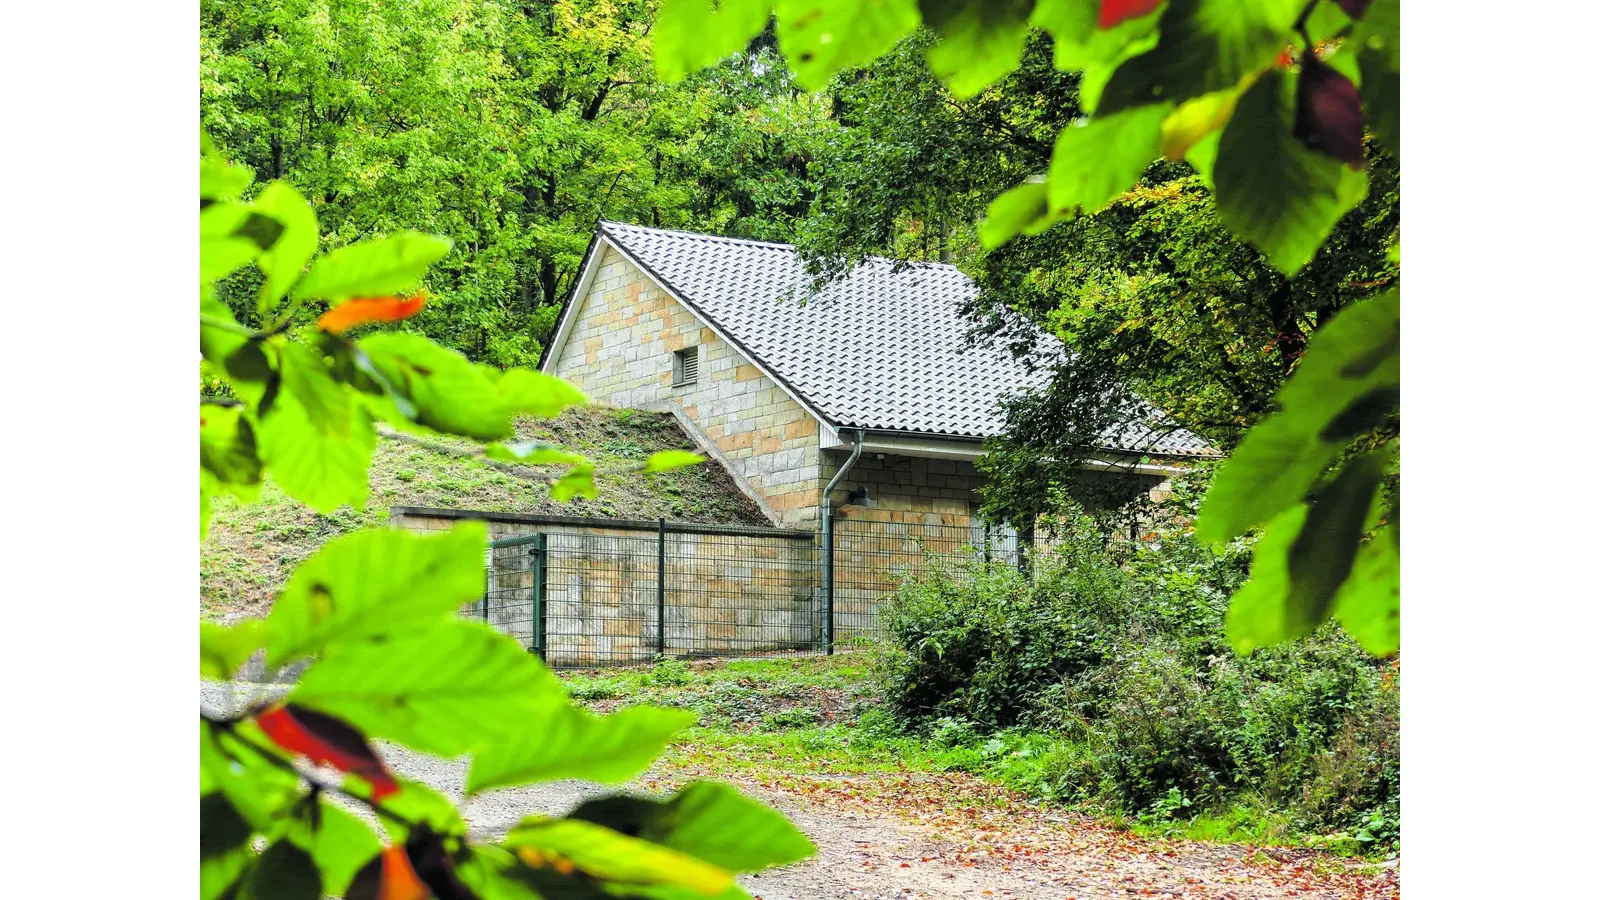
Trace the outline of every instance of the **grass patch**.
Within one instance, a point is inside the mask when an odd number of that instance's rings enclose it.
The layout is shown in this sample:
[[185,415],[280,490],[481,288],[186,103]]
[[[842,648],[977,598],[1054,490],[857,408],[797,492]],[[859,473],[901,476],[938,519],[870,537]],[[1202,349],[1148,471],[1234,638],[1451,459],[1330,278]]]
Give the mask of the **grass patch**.
[[[860,652],[832,656],[686,662],[668,659],[650,667],[562,672],[572,697],[601,713],[640,703],[689,709],[699,718],[666,752],[662,765],[698,776],[772,781],[856,778],[850,790],[862,796],[893,805],[909,778],[959,773],[1012,792],[1014,798],[1032,798],[1079,811],[1148,838],[1176,838],[1220,843],[1320,849],[1348,857],[1378,859],[1370,844],[1353,834],[1316,835],[1297,832],[1285,813],[1248,798],[1224,809],[1193,812],[1181,796],[1171,796],[1136,818],[1075,799],[1088,791],[1057,783],[1061,771],[1073,771],[1072,761],[1091,752],[1056,735],[1018,729],[982,736],[953,722],[926,735],[911,735],[884,713],[874,680],[874,656]],[[1001,802],[991,790],[967,798],[950,796],[952,804]]]

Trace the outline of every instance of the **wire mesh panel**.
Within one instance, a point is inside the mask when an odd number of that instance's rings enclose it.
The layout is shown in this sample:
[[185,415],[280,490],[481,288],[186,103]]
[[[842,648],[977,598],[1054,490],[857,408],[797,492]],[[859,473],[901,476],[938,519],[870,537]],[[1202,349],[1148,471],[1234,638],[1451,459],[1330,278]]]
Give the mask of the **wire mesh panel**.
[[666,631],[662,652],[671,656],[763,655],[815,651],[820,643],[821,623],[817,591],[815,540],[810,534],[798,538],[751,535],[677,533],[666,536]]
[[548,535],[544,602],[545,636],[544,654],[546,661],[559,667],[648,662],[656,655],[659,643],[658,592],[658,536],[650,534],[607,534],[553,533]]

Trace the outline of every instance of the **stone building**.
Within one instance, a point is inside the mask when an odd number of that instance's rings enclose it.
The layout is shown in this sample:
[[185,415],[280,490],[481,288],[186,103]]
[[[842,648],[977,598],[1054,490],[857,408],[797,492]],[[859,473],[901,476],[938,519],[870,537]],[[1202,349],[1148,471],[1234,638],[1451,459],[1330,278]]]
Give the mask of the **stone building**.
[[[595,401],[609,406],[669,411],[762,508],[776,527],[815,528],[822,522],[825,487],[845,468],[828,499],[848,519],[977,530],[977,459],[984,439],[1001,432],[1001,396],[1039,384],[1046,373],[1031,372],[1005,348],[968,344],[962,305],[977,287],[954,266],[871,259],[814,292],[793,246],[601,222],[541,362],[541,369],[576,384]],[[1157,491],[1182,459],[1216,455],[1204,440],[1186,431],[1142,431],[1109,438],[1089,467],[1133,471]],[[1045,346],[1060,352],[1052,338],[1040,336]]]

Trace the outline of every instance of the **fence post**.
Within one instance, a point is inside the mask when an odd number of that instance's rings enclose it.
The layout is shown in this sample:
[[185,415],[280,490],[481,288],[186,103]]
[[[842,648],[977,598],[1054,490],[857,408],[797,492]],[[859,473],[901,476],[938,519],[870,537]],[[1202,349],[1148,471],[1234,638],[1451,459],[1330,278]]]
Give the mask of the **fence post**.
[[486,574],[484,595],[481,601],[481,618],[486,625],[489,621],[489,606],[491,598],[495,590],[494,551],[494,543],[492,539],[485,551],[485,568]]
[[532,551],[535,558],[533,568],[533,606],[532,610],[533,648],[542,661],[546,659],[546,638],[545,607],[547,576],[547,535],[541,532],[536,535]]
[[664,657],[666,653],[665,616],[666,609],[665,570],[666,558],[665,544],[666,536],[666,523],[664,518],[659,518],[658,523],[658,574],[657,597],[658,628],[657,651],[658,657]]
[[824,528],[823,567],[823,633],[826,655],[834,655],[835,618],[834,575],[834,528]]

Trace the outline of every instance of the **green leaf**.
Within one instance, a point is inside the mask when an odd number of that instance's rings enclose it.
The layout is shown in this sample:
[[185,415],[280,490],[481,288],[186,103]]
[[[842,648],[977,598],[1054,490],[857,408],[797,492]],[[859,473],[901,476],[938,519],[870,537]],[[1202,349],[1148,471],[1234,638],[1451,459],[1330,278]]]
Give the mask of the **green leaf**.
[[1346,464],[1312,503],[1294,506],[1274,519],[1255,548],[1250,579],[1235,595],[1226,618],[1226,636],[1237,651],[1247,654],[1257,648],[1303,637],[1325,622],[1359,552],[1363,527],[1392,454],[1383,451],[1361,455]]
[[[1155,47],[1157,26],[1165,10],[1164,6],[1144,16],[1123,21],[1110,29],[1099,28],[1100,3],[1086,0],[1038,0],[1031,16],[1031,23],[1051,34],[1056,68],[1062,71],[1085,71],[1107,67],[1105,77],[1123,60]],[[1087,112],[1094,113],[1094,104],[1085,99],[1081,107]]]
[[1373,427],[1398,406],[1399,376],[1399,292],[1393,291],[1347,308],[1314,335],[1296,370],[1276,397],[1280,410],[1252,428],[1217,474],[1208,491],[1195,525],[1196,534],[1204,540],[1224,540],[1242,534],[1301,500],[1348,441]]
[[[200,278],[203,283],[219,279],[254,262],[264,252],[260,242],[263,238],[263,232],[258,222],[252,220],[253,213],[247,205],[231,202],[219,202],[205,208],[200,215]],[[270,218],[255,214],[256,218],[271,222]]]
[[257,454],[254,430],[249,419],[240,408],[219,406],[214,404],[202,404],[200,410],[200,464],[219,484],[255,485],[261,482],[261,462]]
[[864,0],[846,3],[835,0],[776,0],[778,40],[798,84],[807,90],[820,90],[834,73],[868,62],[887,51],[922,23],[915,0]]
[[609,784],[620,784],[644,770],[660,754],[675,733],[694,722],[695,715],[686,711],[644,707],[627,708],[605,717],[597,717],[578,707],[569,707],[518,736],[483,751],[473,760],[466,782],[467,795],[496,787],[565,779],[580,779]]
[[721,783],[691,782],[666,801],[627,796],[615,796],[584,802],[568,817],[593,822],[678,851],[735,872],[752,872],[796,862],[815,854],[815,846],[781,814]]
[[249,167],[232,164],[215,153],[203,156],[200,161],[200,200],[205,201],[224,201],[236,199],[254,180],[254,173]]
[[279,840],[270,845],[245,877],[240,894],[240,900],[320,900],[324,896],[322,878],[312,857],[305,851],[286,840]]
[[[410,822],[427,825],[435,834],[462,837],[467,835],[468,829],[460,811],[452,800],[425,784],[410,779],[398,778],[401,789],[399,793],[386,797],[382,804],[385,809]],[[395,841],[404,841],[408,834],[404,825],[386,818],[380,818],[380,824]],[[370,796],[370,785],[353,776],[346,781],[346,788],[359,796]]]
[[453,618],[424,631],[412,632],[381,641],[334,644],[306,671],[291,697],[294,702],[337,716],[370,737],[393,740],[425,752],[453,756],[517,737],[546,719],[567,703],[561,683],[517,642],[479,623]]
[[587,404],[589,400],[578,388],[560,378],[526,368],[513,368],[504,372],[496,383],[503,401],[514,414],[527,414],[547,418],[558,416],[567,407]]
[[355,874],[382,849],[379,837],[369,825],[343,807],[330,801],[326,796],[319,796],[316,806],[308,807],[285,834],[286,838],[308,853],[321,874],[324,890],[328,895],[341,896],[348,887]]
[[200,859],[204,861],[225,856],[245,847],[253,830],[236,809],[223,792],[214,790],[200,796]]
[[358,296],[374,297],[398,294],[415,287],[428,268],[450,251],[451,243],[448,239],[414,232],[401,232],[387,237],[365,241],[335,250],[316,260],[292,293],[296,299],[317,298],[338,301]]
[[1202,137],[1190,148],[1185,157],[1186,161],[1195,168],[1205,186],[1214,193],[1215,189],[1214,176],[1215,163],[1221,135],[1220,130],[1211,132]]
[[486,446],[484,452],[486,457],[497,460],[532,465],[549,465],[553,464],[568,465],[583,462],[585,458],[579,454],[564,450],[552,444],[539,441],[531,441],[508,444],[500,443],[492,443]]
[[440,346],[419,335],[400,332],[372,334],[356,344],[390,386],[415,407],[417,423],[440,432],[486,440],[505,437],[512,432],[511,409],[500,388],[462,354]]
[[1235,88],[1193,98],[1172,111],[1160,124],[1162,152],[1167,159],[1178,160],[1188,157],[1197,144],[1209,136],[1219,133],[1231,116],[1241,92]]
[[364,409],[358,406],[351,410],[348,434],[342,437],[333,437],[323,433],[311,419],[311,415],[293,391],[281,389],[265,401],[257,432],[260,454],[275,482],[293,497],[322,513],[329,513],[346,504],[359,508],[364,506],[368,491],[368,472],[376,440],[372,424]]
[[1333,612],[1343,629],[1370,653],[1380,657],[1387,656],[1399,650],[1400,637],[1399,628],[1400,606],[1399,590],[1400,558],[1398,542],[1398,525],[1382,527],[1358,552],[1350,572],[1333,603]]
[[1285,624],[1302,635],[1308,633],[1327,619],[1335,596],[1348,576],[1360,546],[1366,520],[1392,455],[1387,449],[1362,455],[1345,463],[1312,503],[1299,533],[1289,551],[1288,571],[1291,581],[1286,597]]
[[672,82],[744,49],[767,26],[771,9],[770,0],[721,0],[714,9],[710,0],[663,0],[655,24],[652,47],[657,73],[662,81]]
[[302,796],[299,776],[276,765],[256,750],[244,744],[221,727],[202,718],[200,756],[203,784],[222,792],[240,816],[256,831],[268,831]]
[[1162,121],[1171,110],[1170,105],[1160,104],[1077,122],[1062,130],[1055,143],[1048,179],[1050,209],[1055,215],[1070,216],[1078,211],[1089,214],[1102,209],[1136,182],[1141,174],[1160,154]]
[[259,293],[258,309],[264,316],[282,298],[315,254],[319,239],[319,230],[315,213],[300,193],[285,181],[273,181],[252,202],[252,208],[257,212],[271,217],[283,226],[283,231],[272,246],[256,260],[266,277]]
[[1362,200],[1368,187],[1365,173],[1353,171],[1331,156],[1311,150],[1293,134],[1296,76],[1274,71],[1261,76],[1239,99],[1234,113],[1221,135],[1213,176],[1219,214],[1228,228],[1260,249],[1278,269],[1292,276],[1311,260],[1339,219]]
[[1247,76],[1264,70],[1291,41],[1293,24],[1306,3],[1302,0],[1170,0],[1160,22],[1160,39],[1154,48],[1120,65],[1104,88],[1095,112],[1103,115],[1150,103],[1180,103],[1191,98],[1236,86]]
[[1225,635],[1233,649],[1242,654],[1248,654],[1256,648],[1280,643],[1300,636],[1289,625],[1285,598],[1290,590],[1289,552],[1303,525],[1308,512],[1307,504],[1298,503],[1280,513],[1266,525],[1254,549],[1249,580],[1233,594],[1225,618]]
[[265,645],[266,634],[260,619],[247,619],[227,628],[211,622],[202,621],[200,627],[201,677],[230,681],[250,656]]
[[508,833],[502,843],[526,861],[534,862],[554,855],[567,860],[583,873],[602,880],[634,886],[673,885],[685,887],[701,895],[715,897],[735,885],[732,872],[689,855],[617,832],[591,822],[568,818],[525,821]]
[[217,900],[226,896],[235,895],[242,875],[256,857],[253,851],[247,845],[224,855],[211,858],[202,858],[200,865],[200,900]]
[[956,0],[921,0],[918,4],[925,23],[939,34],[940,40],[927,51],[927,61],[933,70],[959,99],[971,96],[1018,68],[1029,29],[1029,18],[1034,5],[1033,0],[1001,0],[997,2],[973,3]]
[[[577,900],[585,896],[572,889],[570,881],[565,880],[552,871],[538,869],[525,865],[514,856],[512,852],[501,846],[476,843],[468,846],[466,859],[457,859],[456,874],[473,894],[481,900],[544,900],[568,897]],[[590,896],[597,896],[599,891],[593,891]]]
[[201,538],[203,542],[207,534],[212,515],[212,508],[211,499],[216,489],[217,485],[215,478],[202,469],[200,483],[200,498]]
[[1348,40],[1348,45],[1355,48],[1361,77],[1360,82],[1368,125],[1380,142],[1398,157],[1400,150],[1400,0],[1374,0]]
[[991,202],[979,230],[979,237],[985,249],[994,249],[1019,233],[1037,236],[1060,219],[1050,212],[1048,201],[1048,186],[1042,181],[1035,182],[1029,181],[1008,190]]
[[598,489],[594,482],[594,467],[592,463],[585,462],[572,467],[559,479],[551,485],[550,497],[557,502],[567,502],[577,496],[592,499],[598,496]]
[[268,381],[274,373],[262,342],[239,333],[239,325],[226,305],[216,297],[214,291],[203,289],[200,311],[203,318],[200,330],[201,353],[204,360],[225,375],[239,398],[251,407],[256,407],[263,398]]
[[335,379],[318,351],[303,343],[284,343],[279,346],[279,371],[282,389],[293,395],[314,428],[326,438],[348,438],[359,410],[350,391]]
[[680,450],[666,450],[651,454],[646,460],[642,471],[648,473],[661,472],[688,466],[695,465],[705,462],[705,457],[696,453]]
[[399,634],[431,626],[456,614],[464,605],[480,597],[484,588],[484,555],[489,535],[481,522],[464,522],[443,533],[427,535],[387,528],[366,529],[333,538],[295,570],[266,618],[268,663],[272,668],[317,652],[330,643]]

